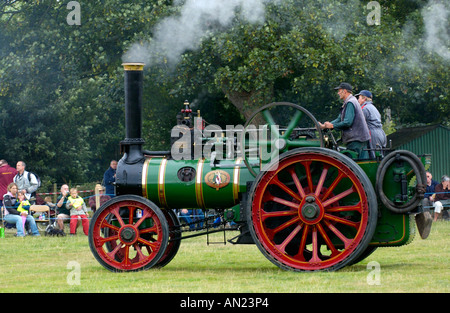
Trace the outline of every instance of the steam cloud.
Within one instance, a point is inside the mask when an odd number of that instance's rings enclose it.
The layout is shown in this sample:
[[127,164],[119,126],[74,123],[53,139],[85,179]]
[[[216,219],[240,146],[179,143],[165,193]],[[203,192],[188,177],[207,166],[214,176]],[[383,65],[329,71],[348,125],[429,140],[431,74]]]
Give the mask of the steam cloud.
[[[263,23],[265,14],[265,2],[270,0],[186,0],[184,4],[181,8],[179,16],[168,17],[162,20],[158,25],[152,40],[144,43],[135,43],[123,57],[123,62],[143,62],[148,65],[157,63],[166,62],[170,65],[176,64],[184,52],[188,50],[194,50],[199,47],[202,39],[207,38],[213,35],[215,31],[229,27],[236,16],[251,23]],[[177,0],[174,5],[180,5],[183,1]]]
[[450,27],[448,19],[449,15],[449,5],[447,1],[445,5],[442,1],[433,0],[428,3],[428,5],[421,11],[425,27],[425,48],[430,52],[434,52],[446,60],[450,60],[450,46],[449,48],[450,40],[449,31]]

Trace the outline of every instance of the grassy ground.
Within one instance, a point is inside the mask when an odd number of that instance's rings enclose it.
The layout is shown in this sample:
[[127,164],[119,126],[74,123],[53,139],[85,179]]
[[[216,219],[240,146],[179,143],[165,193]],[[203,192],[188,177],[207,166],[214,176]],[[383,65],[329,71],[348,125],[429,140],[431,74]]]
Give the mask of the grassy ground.
[[[335,292],[450,292],[450,222],[436,222],[433,226],[430,236],[427,240],[422,240],[417,234],[414,241],[406,246],[395,248],[379,248],[369,257],[360,263],[336,272],[296,273],[280,270],[265,258],[254,245],[232,245],[206,244],[206,237],[198,237],[183,241],[176,257],[165,268],[135,273],[112,273],[103,268],[94,258],[89,249],[87,236],[81,235],[81,228],[77,237],[35,237],[15,238],[12,231],[7,230],[6,238],[0,238],[0,292],[143,292],[169,293],[173,292],[214,293],[240,292],[275,293],[282,292],[289,293],[308,292],[312,293]],[[379,276],[374,276],[374,268],[367,265],[372,261],[378,262],[373,264],[379,264]],[[221,234],[215,234],[213,240],[221,240]]]

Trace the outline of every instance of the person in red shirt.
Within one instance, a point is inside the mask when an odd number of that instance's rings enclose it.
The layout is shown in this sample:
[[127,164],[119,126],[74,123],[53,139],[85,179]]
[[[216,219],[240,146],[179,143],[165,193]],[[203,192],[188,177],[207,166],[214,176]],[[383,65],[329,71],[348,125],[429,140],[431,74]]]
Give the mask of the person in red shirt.
[[[96,187],[96,190],[98,190],[99,204],[99,206],[103,205],[106,201],[110,200],[112,198],[109,196],[104,194],[105,188],[105,187],[98,185],[100,186]],[[89,205],[94,214],[97,208],[96,203],[96,195],[94,195],[89,198]]]
[[3,203],[3,197],[7,192],[7,186],[11,183],[13,182],[13,177],[17,174],[17,170],[9,165],[7,161],[3,159],[1,160],[0,161],[0,207]]

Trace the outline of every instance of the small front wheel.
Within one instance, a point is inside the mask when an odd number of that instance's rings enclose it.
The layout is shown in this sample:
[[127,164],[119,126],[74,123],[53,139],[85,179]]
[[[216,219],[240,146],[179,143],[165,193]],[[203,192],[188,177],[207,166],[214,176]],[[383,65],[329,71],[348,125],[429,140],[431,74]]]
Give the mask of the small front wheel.
[[89,242],[90,248],[94,256],[102,266],[113,272],[146,270],[157,264],[163,255],[168,245],[169,234],[168,223],[161,209],[149,200],[135,195],[122,195],[114,198],[106,203],[95,212],[90,225],[89,234]]

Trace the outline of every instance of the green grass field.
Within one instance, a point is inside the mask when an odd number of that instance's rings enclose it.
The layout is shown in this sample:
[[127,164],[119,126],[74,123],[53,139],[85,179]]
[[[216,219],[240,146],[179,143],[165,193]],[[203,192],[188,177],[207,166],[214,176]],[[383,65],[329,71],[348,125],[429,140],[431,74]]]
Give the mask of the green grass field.
[[[417,236],[411,244],[396,248],[380,248],[362,262],[335,272],[297,273],[284,271],[275,266],[262,255],[255,245],[207,244],[205,236],[184,240],[176,257],[165,268],[133,273],[112,273],[102,267],[95,259],[89,250],[88,239],[79,228],[77,237],[31,237],[19,238],[13,237],[13,230],[7,230],[5,238],[0,238],[0,292],[81,292],[92,293],[124,292],[187,293],[226,293],[230,292],[247,293],[294,293],[307,292],[312,293],[335,292],[425,292],[450,292],[450,222],[436,222],[433,226],[430,236],[426,241]],[[373,268],[367,266],[372,260],[379,263],[379,284],[374,284]],[[224,236],[220,233],[213,235],[213,240],[220,240]]]

